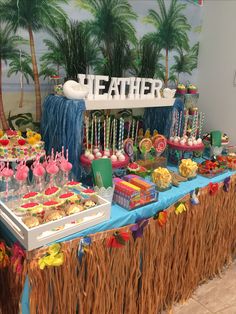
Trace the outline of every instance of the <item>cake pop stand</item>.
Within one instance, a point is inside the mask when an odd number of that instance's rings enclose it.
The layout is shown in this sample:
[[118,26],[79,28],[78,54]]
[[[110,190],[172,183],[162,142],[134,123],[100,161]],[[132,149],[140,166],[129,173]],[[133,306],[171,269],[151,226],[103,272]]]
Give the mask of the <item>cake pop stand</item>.
[[168,158],[171,163],[173,163],[178,164],[178,163],[181,159],[188,158],[199,157],[201,156],[203,152],[205,147],[203,143],[196,145],[192,146],[186,145],[182,145],[178,143],[175,143],[169,140],[167,141],[168,147]]
[[[129,165],[130,160],[128,156],[129,155],[124,154],[125,158],[125,160],[123,161],[118,161],[120,160],[114,161],[112,161],[112,168],[115,169],[123,168],[127,167],[128,163]],[[84,155],[81,155],[80,159],[82,166],[88,167],[92,167],[91,166],[92,161],[90,160],[83,154]],[[96,158],[93,160],[99,159],[101,158]]]

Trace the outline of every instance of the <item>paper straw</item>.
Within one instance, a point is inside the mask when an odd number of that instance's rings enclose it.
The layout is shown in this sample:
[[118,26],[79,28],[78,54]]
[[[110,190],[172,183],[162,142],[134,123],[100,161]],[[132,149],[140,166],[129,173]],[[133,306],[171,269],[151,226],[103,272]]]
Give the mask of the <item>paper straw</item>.
[[135,126],[135,121],[133,118],[132,123],[132,139],[134,142],[134,138]]
[[110,118],[109,116],[107,123],[107,127],[106,142],[106,147],[108,150],[109,146],[109,142],[110,130]]
[[98,121],[98,141],[97,146],[99,147],[97,147],[100,151],[100,130],[101,124],[100,126],[101,120],[99,116]]
[[194,136],[196,127],[196,116],[197,112],[194,112],[192,123],[191,134],[191,136]]
[[91,134],[91,152],[93,152],[93,143],[94,129],[94,119],[92,118]]
[[189,115],[187,110],[185,113],[184,120],[184,124],[183,137],[186,136],[187,130],[188,121]]
[[89,119],[86,115],[85,121],[86,131],[86,147],[88,151],[89,145]]
[[178,132],[178,128],[179,118],[179,113],[177,110],[175,118],[175,129],[174,136],[177,136]]
[[129,119],[128,126],[128,133],[127,138],[130,138],[131,124],[131,119]]
[[95,146],[97,149],[98,144],[97,135],[97,118],[95,114],[94,121],[95,135]]
[[199,122],[198,117],[198,113],[196,113],[196,118],[194,119],[196,119],[195,123],[194,136],[196,139],[198,127]]
[[136,128],[135,140],[135,144],[137,144],[138,134],[139,122],[137,119]]
[[115,148],[116,142],[115,144],[116,140],[116,119],[114,119],[113,122],[113,154],[115,154]]
[[122,124],[122,135],[121,139],[122,149],[123,150],[124,136],[124,120],[125,119],[121,118]]
[[106,119],[104,116],[104,144],[103,142],[104,151],[105,151],[106,137]]
[[203,112],[200,112],[199,121],[199,132],[198,137],[201,138],[203,126],[205,115]]
[[181,134],[182,120],[182,112],[181,110],[179,117],[179,121],[178,125],[179,123],[178,128],[178,135],[180,138]]
[[120,152],[121,148],[121,131],[122,133],[121,128],[121,118],[119,121],[119,132],[118,145],[118,149]]

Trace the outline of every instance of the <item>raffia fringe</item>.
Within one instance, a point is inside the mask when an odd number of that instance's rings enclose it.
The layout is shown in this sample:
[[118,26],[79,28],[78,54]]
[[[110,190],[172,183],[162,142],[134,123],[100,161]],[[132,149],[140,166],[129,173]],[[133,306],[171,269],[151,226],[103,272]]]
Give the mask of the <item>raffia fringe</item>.
[[[224,267],[230,264],[236,255],[236,176],[232,176],[231,179],[229,192],[224,192],[221,184],[220,189],[216,195],[209,195],[208,187],[200,190],[200,204],[192,206],[188,195],[184,199],[189,209],[180,215],[176,215],[174,206],[168,208],[168,220],[166,226],[160,227],[156,220],[150,219],[142,237],[134,241],[132,237],[122,249],[110,249],[106,247],[106,239],[115,232],[112,230],[92,235],[92,244],[80,263],[77,256],[79,238],[62,244],[62,250],[65,256],[65,261],[62,267],[46,268],[42,271],[38,266],[38,258],[45,253],[45,249],[36,250],[28,253],[27,271],[31,287],[30,300],[30,313],[49,314],[73,314],[77,313],[82,314],[111,314],[158,313],[165,309],[170,309],[175,302],[183,302],[190,297],[199,284],[220,274]],[[11,286],[10,292],[15,296],[18,304],[23,277],[21,282]],[[130,226],[126,226],[118,230],[130,232]],[[6,307],[7,311],[2,314],[9,313],[10,307]],[[10,280],[14,281],[10,272],[9,274]]]

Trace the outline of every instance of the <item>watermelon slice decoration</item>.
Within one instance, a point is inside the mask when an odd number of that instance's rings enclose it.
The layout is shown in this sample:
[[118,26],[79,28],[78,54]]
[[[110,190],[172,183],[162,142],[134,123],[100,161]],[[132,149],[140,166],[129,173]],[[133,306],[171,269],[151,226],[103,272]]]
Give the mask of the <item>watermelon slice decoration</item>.
[[35,202],[32,202],[24,204],[19,207],[19,210],[24,211],[30,211],[36,209],[36,208],[42,206],[38,203]]
[[134,163],[129,163],[127,167],[127,169],[131,172],[138,172],[140,169],[140,167],[137,163],[133,162]]
[[61,203],[58,202],[53,200],[49,200],[51,201],[47,201],[43,203],[43,206],[46,207],[56,207],[60,205]]
[[92,189],[86,189],[81,192],[84,193],[88,195],[95,194],[96,192]]
[[6,131],[7,136],[10,137],[17,136],[18,134],[19,133],[15,130],[10,129]]
[[71,192],[66,193],[62,194],[61,194],[59,198],[59,199],[66,200],[70,199],[70,198],[74,197],[75,193]]
[[147,172],[147,169],[145,167],[141,166],[139,166],[139,171],[137,172],[144,173],[142,172]]
[[26,144],[26,140],[23,138],[19,138],[21,139],[17,139],[19,140],[17,141],[20,146],[22,146]]
[[30,192],[26,194],[23,196],[23,198],[24,200],[36,198],[38,195],[39,197],[39,193],[37,192]]
[[55,186],[51,187],[50,187],[45,190],[45,193],[44,191],[45,196],[50,197],[56,195],[60,190],[60,188]]
[[71,181],[67,183],[66,186],[69,187],[73,188],[79,186],[83,185],[81,184],[83,183],[75,181]]

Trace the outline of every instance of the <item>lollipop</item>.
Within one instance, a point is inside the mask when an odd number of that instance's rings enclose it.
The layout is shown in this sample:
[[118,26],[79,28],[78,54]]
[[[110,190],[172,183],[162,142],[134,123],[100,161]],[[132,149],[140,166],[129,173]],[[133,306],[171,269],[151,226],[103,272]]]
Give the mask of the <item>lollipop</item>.
[[167,142],[166,138],[162,135],[156,135],[154,139],[153,140],[153,145],[158,155],[161,155],[164,151],[166,147],[167,143]]
[[9,168],[9,162],[7,162],[7,167],[4,167],[2,171],[1,172],[2,176],[5,178],[6,182],[6,189],[5,193],[6,201],[8,200],[9,188],[9,179],[13,176],[14,172],[13,170]]

